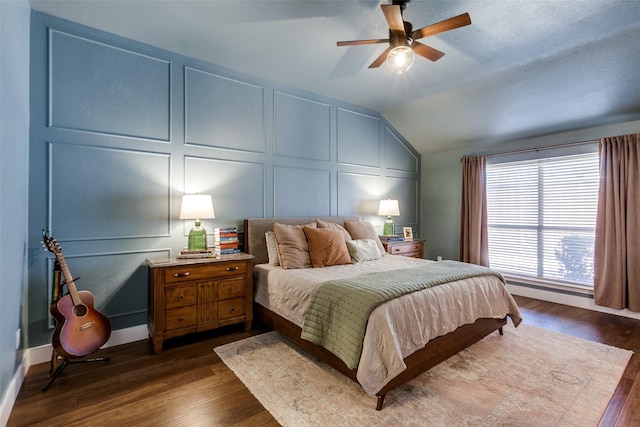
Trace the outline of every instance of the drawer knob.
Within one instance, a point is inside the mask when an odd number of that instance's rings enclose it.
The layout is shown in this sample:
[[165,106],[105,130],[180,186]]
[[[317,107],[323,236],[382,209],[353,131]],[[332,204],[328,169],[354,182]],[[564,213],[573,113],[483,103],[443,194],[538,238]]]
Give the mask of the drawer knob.
[[184,299],[184,295],[182,293],[180,296],[179,294],[179,299]]
[[234,292],[235,288],[232,286],[231,288],[230,286],[230,290],[229,288],[230,292]]
[[231,307],[230,310],[230,312],[234,312],[235,311],[235,307]]
[[239,269],[239,267],[237,266],[233,266],[235,267],[227,267],[226,270],[229,271],[235,271]]
[[184,319],[185,318],[181,317],[180,316],[179,321],[183,321]]
[[186,272],[182,273],[176,273],[175,272],[174,277],[186,277],[190,275],[190,273],[189,272]]

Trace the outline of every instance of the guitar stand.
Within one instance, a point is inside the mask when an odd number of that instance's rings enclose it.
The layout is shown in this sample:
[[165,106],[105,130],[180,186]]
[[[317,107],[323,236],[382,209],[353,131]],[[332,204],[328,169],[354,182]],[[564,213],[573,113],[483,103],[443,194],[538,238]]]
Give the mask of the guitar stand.
[[51,367],[49,376],[50,380],[42,390],[42,392],[45,392],[62,372],[69,364],[77,364],[95,362],[106,362],[112,359],[109,357],[100,357],[88,359],[80,360],[72,360],[68,358],[64,358],[62,364],[58,366],[55,370],[52,370],[58,355],[54,352],[52,356]]

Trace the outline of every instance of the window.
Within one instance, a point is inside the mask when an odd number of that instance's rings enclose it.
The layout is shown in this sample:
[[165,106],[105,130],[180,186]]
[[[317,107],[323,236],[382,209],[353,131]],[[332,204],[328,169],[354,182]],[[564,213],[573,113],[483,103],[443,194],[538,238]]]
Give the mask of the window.
[[599,174],[597,153],[584,154],[487,165],[487,199],[490,266],[506,274],[567,282],[593,287],[593,257]]

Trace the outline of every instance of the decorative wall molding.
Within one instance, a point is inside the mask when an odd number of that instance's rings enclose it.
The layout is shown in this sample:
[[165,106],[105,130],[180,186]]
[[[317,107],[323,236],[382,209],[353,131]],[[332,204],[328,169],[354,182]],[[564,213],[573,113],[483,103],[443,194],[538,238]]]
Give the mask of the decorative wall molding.
[[[167,257],[171,255],[171,249],[148,249],[144,250],[82,253],[75,253],[63,249],[65,260],[74,279],[79,280],[76,284],[77,290],[87,290],[95,296],[95,308],[106,315],[112,322],[119,317],[137,316],[145,319],[148,309],[148,298],[147,294],[148,280],[148,269],[145,262],[147,258]],[[47,275],[48,279],[45,284],[45,291],[48,296],[48,304],[52,304],[52,295],[53,273],[55,258],[51,257],[47,259]],[[49,328],[53,329],[55,325],[50,313],[48,318]]]
[[[62,31],[49,28],[49,106],[48,127],[97,133],[106,135],[132,137],[168,142],[171,134],[171,63],[165,60]],[[92,61],[84,61],[89,56]]]
[[207,147],[259,153],[265,153],[265,87],[189,67],[184,67],[185,105],[184,111],[185,135],[185,145],[199,145]]
[[419,171],[419,158],[389,127],[385,126],[385,156],[387,169],[415,173]]
[[[331,171],[324,169],[304,168],[275,165],[274,170],[274,198],[274,217],[287,216],[297,217],[318,216],[330,216],[332,195],[331,188]],[[299,184],[304,181],[303,187]]]
[[49,156],[48,191],[48,229],[58,241],[166,237],[170,235],[170,200],[171,156],[167,154],[98,146],[48,143]]
[[330,161],[331,129],[331,106],[322,102],[286,93],[276,90],[274,94],[273,114],[274,118],[274,155],[304,159],[326,161]]
[[381,167],[381,156],[382,154],[380,132],[380,118],[372,115],[362,113],[344,108],[337,108],[337,143],[338,147],[337,154],[337,160],[339,164],[362,166],[377,168]]
[[[233,226],[236,222],[238,215],[249,218],[263,216],[265,207],[265,165],[259,162],[184,156],[184,194],[207,194],[212,195],[216,219],[202,219],[202,225],[208,233],[213,233],[213,228]],[[193,225],[193,221],[183,221],[183,235],[187,235]]]

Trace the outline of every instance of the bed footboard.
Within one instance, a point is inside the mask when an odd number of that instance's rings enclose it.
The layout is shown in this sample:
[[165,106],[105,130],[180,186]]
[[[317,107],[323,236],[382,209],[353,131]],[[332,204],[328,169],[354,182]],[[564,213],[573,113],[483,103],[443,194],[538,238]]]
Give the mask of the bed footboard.
[[[496,319],[482,318],[471,324],[465,325],[448,334],[431,340],[426,346],[410,355],[403,360],[408,367],[385,385],[376,395],[376,410],[381,410],[383,406],[385,397],[388,392],[412,379],[478,341],[496,330],[502,335],[502,328],[507,322],[506,318]],[[275,313],[258,304],[254,304],[254,318],[275,330],[311,355],[317,358],[340,372],[357,383],[356,370],[349,369],[341,359],[322,347],[301,338],[301,328],[292,323]]]

